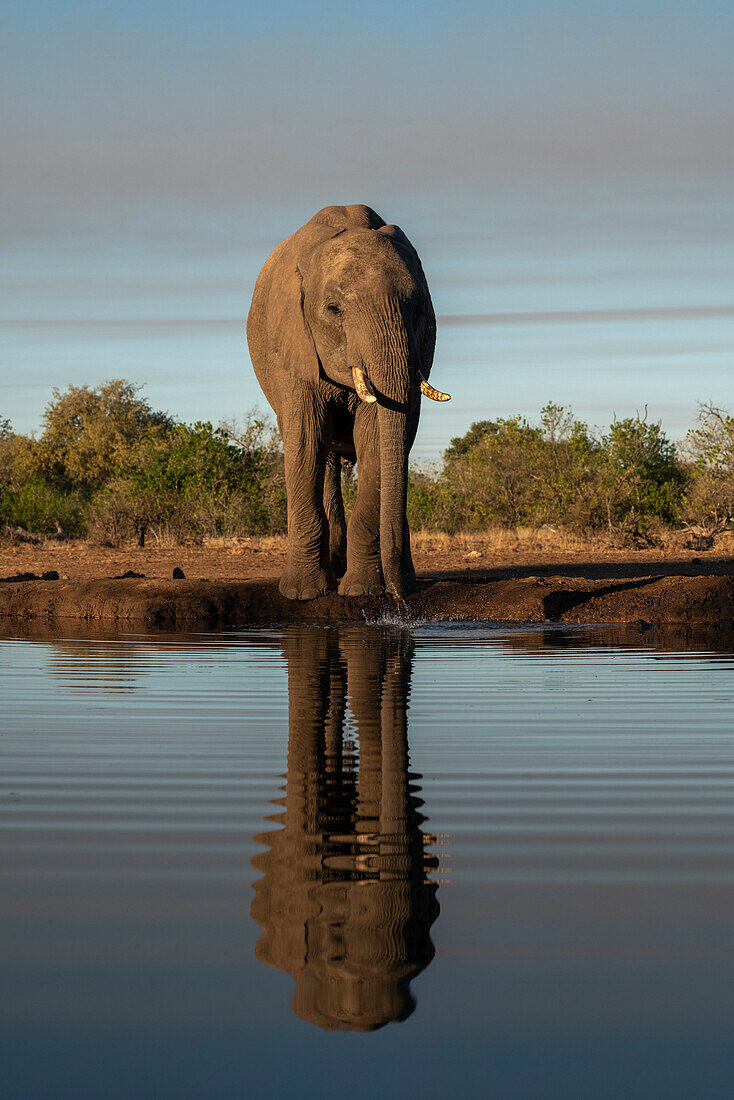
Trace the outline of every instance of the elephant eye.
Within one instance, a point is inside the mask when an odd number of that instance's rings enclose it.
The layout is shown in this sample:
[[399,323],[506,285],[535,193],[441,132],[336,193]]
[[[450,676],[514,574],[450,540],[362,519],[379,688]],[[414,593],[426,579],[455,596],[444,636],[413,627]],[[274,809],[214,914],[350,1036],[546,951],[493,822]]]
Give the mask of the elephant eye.
[[334,303],[328,303],[326,306],[326,310],[331,313],[335,315],[341,315],[341,310],[338,304]]

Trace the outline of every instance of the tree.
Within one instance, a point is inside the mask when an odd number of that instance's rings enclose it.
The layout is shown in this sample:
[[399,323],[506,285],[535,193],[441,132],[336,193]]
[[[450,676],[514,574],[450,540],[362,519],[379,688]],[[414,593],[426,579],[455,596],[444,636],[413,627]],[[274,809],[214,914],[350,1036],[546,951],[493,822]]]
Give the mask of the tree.
[[0,418],[0,528],[22,528],[33,532],[48,533],[58,530],[59,526],[67,532],[77,534],[83,530],[83,503],[76,493],[70,492],[63,493],[36,476],[29,477],[28,472],[35,441],[27,436],[14,433],[9,420]]
[[650,424],[638,415],[613,422],[602,442],[604,453],[603,488],[609,523],[658,518],[666,522],[675,522],[683,494],[686,476],[676,460],[675,445],[668,440],[659,423]]
[[454,438],[444,453],[444,457],[447,461],[464,456],[470,452],[476,445],[489,436],[497,433],[499,422],[485,420],[472,423],[469,430],[463,436]]
[[543,443],[539,475],[545,489],[545,505],[547,522],[563,522],[582,527],[593,526],[597,520],[599,477],[602,447],[598,439],[591,435],[586,424],[574,418],[570,408],[549,402],[540,413]]
[[145,436],[108,485],[95,495],[92,513],[93,525],[104,538],[114,541],[135,534],[142,544],[146,532],[177,539],[215,535],[232,535],[277,533],[285,529],[285,494],[282,455],[265,423],[251,417],[233,442],[233,429],[213,428],[210,423],[176,424],[166,431],[154,431]]
[[[463,437],[455,438],[445,453],[443,478],[452,492],[454,510],[463,501],[464,519],[462,526],[481,526],[489,522],[536,525],[545,522],[567,522],[587,526],[593,509],[592,490],[597,481],[599,445],[590,435],[585,424],[575,419],[567,407],[550,403],[542,410],[540,426],[533,426],[520,416],[474,423]],[[425,502],[436,497],[423,484],[422,493]]]
[[719,529],[727,524],[734,513],[734,418],[724,410],[710,403],[700,404],[696,427],[689,432],[681,449],[683,456],[691,465],[690,484],[686,497],[686,508],[687,518]]
[[122,379],[113,379],[96,388],[71,386],[63,393],[54,388],[53,398],[44,412],[42,433],[29,452],[27,476],[40,478],[62,491],[75,489],[88,496],[105,484],[130,457],[143,438],[152,432],[170,430],[173,422],[166,414],[152,410],[147,401],[138,395],[141,387]]

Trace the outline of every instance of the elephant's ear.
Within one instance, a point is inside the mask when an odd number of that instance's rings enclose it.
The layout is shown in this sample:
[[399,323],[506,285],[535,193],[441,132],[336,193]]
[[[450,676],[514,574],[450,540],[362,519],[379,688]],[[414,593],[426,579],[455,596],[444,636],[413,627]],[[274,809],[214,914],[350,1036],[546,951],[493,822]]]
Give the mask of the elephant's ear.
[[408,238],[398,226],[389,224],[381,228],[377,231],[392,240],[398,247],[408,262],[415,276],[422,286],[425,294],[425,307],[418,334],[421,359],[421,371],[427,379],[432,366],[434,354],[436,337],[436,321],[429,289],[419,256]]
[[336,235],[339,231],[333,228],[308,224],[276,248],[263,267],[256,284],[248,322],[248,340],[254,363],[256,356],[267,364],[267,368],[278,373],[284,372],[316,384],[319,378],[319,358],[304,311],[304,297],[301,265],[308,262],[310,252],[320,243]]

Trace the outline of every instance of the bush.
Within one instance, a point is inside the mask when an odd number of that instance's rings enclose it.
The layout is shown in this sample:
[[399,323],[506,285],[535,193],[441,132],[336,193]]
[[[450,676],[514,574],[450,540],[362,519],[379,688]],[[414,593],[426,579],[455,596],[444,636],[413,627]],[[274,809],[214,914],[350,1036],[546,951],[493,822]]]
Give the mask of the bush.
[[0,531],[7,526],[13,528],[20,528],[43,534],[56,533],[60,527],[69,534],[81,534],[84,529],[83,511],[84,503],[77,493],[63,493],[37,478],[29,478],[25,472],[28,457],[33,441],[27,437],[13,433],[9,420],[0,418]]
[[483,529],[495,524],[536,526],[546,522],[567,522],[586,527],[592,522],[598,476],[600,447],[582,423],[576,420],[565,407],[550,404],[542,410],[540,425],[535,427],[520,417],[473,423],[465,436],[453,440],[445,453],[443,469],[432,477],[426,471],[414,478],[410,488],[410,508],[421,526],[452,531],[460,529]]
[[165,431],[155,431],[143,438],[137,449],[117,471],[110,483],[95,496],[89,515],[90,526],[99,537],[111,541],[134,536],[143,541],[148,530],[156,537],[177,541],[209,535],[245,535],[278,533],[286,529],[285,496],[282,457],[265,422],[251,417],[243,434],[230,429],[214,429],[210,423],[178,424]]
[[685,517],[688,521],[716,529],[721,529],[729,523],[734,514],[734,418],[723,410],[711,404],[700,404],[697,425],[688,434],[681,450],[683,457],[689,464],[689,483],[685,505]]
[[533,425],[520,416],[473,423],[465,436],[453,440],[445,452],[442,470],[432,473],[426,469],[412,473],[409,488],[409,520],[414,526],[449,531],[486,529],[494,525],[538,527],[546,522],[582,530],[606,527],[631,530],[652,520],[673,523],[679,511],[686,477],[676,459],[675,450],[660,428],[638,417],[614,422],[607,434],[598,439],[567,408],[550,403],[541,412],[539,425]]
[[[85,386],[53,391],[39,439],[13,433],[10,422],[0,417],[0,524],[52,534],[58,525],[70,533],[90,533],[106,541],[149,536],[174,541],[216,535],[275,535],[287,530],[283,455],[279,437],[268,421],[255,412],[241,425],[182,424],[151,408],[134,384],[118,378],[93,389]],[[584,531],[608,529],[623,535],[646,536],[655,526],[697,522],[719,530],[734,513],[734,418],[712,405],[701,405],[697,427],[690,432],[679,457],[660,426],[638,416],[614,421],[606,433],[593,432],[566,407],[550,403],[542,410],[537,424],[519,416],[474,422],[463,436],[452,440],[439,465],[410,468],[408,486],[408,518],[412,527],[448,532],[549,524]],[[356,494],[358,472],[343,477],[343,492],[348,515]]]
[[602,440],[603,456],[602,490],[609,524],[626,524],[657,519],[672,524],[678,518],[687,476],[676,459],[675,446],[667,439],[659,424],[648,424],[645,419],[638,416],[614,422]]
[[453,490],[445,478],[428,467],[409,470],[407,500],[407,513],[409,525],[412,529],[440,530],[451,534],[467,525],[463,498]]
[[84,500],[77,493],[64,493],[40,481],[30,481],[16,487],[0,486],[0,531],[6,526],[17,527],[39,534],[52,534],[58,532],[60,527],[66,534],[81,535],[86,529]]
[[142,542],[147,531],[160,538],[179,540],[214,535],[276,534],[287,529],[283,461],[279,438],[264,417],[252,413],[241,428],[231,425],[215,429],[209,423],[182,424],[153,409],[139,395],[139,388],[124,380],[113,380],[97,388],[71,386],[63,394],[56,390],[44,414],[42,435],[37,439],[13,434],[9,421],[0,418],[0,525],[21,526],[39,533],[53,533],[59,525],[70,534],[90,533],[108,542],[136,536]]

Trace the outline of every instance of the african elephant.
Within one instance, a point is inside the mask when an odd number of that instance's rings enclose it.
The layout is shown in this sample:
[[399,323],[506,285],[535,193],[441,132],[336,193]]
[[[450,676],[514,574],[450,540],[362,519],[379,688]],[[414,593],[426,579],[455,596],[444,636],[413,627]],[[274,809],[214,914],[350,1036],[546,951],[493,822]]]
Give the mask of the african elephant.
[[[388,225],[371,209],[361,205],[326,207],[275,249],[262,268],[256,284],[247,325],[248,344],[256,376],[276,416],[283,441],[288,511],[288,555],[279,591],[290,599],[312,599],[338,586],[341,596],[389,594],[401,599],[414,578],[406,514],[408,456],[418,425],[421,393],[438,401],[449,398],[428,384],[435,343],[435,319],[428,286],[416,251],[398,226]],[[356,501],[346,530],[341,488],[341,466],[354,464],[359,468]]]

